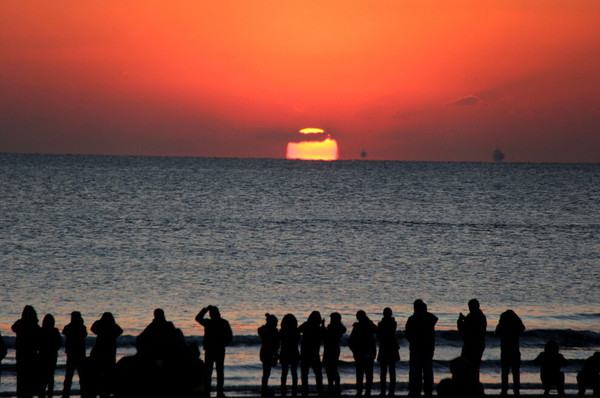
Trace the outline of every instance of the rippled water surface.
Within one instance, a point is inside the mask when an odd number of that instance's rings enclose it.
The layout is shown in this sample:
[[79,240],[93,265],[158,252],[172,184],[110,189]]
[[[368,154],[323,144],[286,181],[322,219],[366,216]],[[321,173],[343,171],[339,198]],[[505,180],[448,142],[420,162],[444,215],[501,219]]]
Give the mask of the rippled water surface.
[[[112,311],[126,333],[119,343],[119,356],[133,354],[133,340],[151,319],[153,308],[160,307],[190,339],[198,339],[203,330],[193,320],[199,308],[215,303],[231,323],[236,337],[226,359],[226,389],[233,395],[256,394],[260,376],[256,327],[263,322],[265,311],[281,316],[290,311],[303,320],[311,310],[340,311],[348,328],[357,309],[365,309],[375,321],[385,305],[393,309],[401,331],[416,298],[422,298],[440,319],[435,369],[437,381],[448,374],[448,362],[460,353],[460,341],[454,329],[458,311],[466,312],[467,300],[477,296],[488,319],[488,331],[493,332],[500,313],[508,308],[516,309],[530,332],[523,340],[523,377],[525,388],[539,389],[538,369],[530,363],[548,338],[558,339],[569,362],[566,381],[572,390],[582,360],[600,347],[600,165],[355,162],[311,162],[276,160],[14,155],[0,155],[0,330],[11,345],[15,341],[10,328],[26,303],[34,305],[40,317],[51,311],[61,329],[74,309],[82,312],[88,326],[105,311]],[[482,377],[487,389],[499,387],[498,347],[492,336],[482,364]],[[14,350],[4,362],[2,391],[14,391]],[[342,382],[351,386],[353,377],[352,357],[346,345],[342,350]],[[407,378],[407,344],[402,341],[398,388],[405,389]],[[64,374],[64,356],[59,357],[57,388]]]
[[539,327],[599,330],[600,281],[600,165],[506,164],[370,162],[308,162],[279,160],[0,155],[0,240],[1,288],[0,329],[5,334],[25,304],[32,303],[40,313],[53,312],[60,325],[75,308],[95,320],[104,310],[111,310],[132,333],[147,325],[154,307],[164,307],[168,316],[189,333],[198,332],[192,318],[203,305],[218,304],[237,330],[254,329],[262,320],[263,312],[306,314],[313,309],[339,311],[350,317],[359,307],[378,314],[383,306],[391,306],[400,317],[409,316],[413,299],[423,298],[440,317],[441,327],[452,328],[458,311],[465,311],[467,299],[478,297],[484,310],[493,317],[511,306],[530,324]]

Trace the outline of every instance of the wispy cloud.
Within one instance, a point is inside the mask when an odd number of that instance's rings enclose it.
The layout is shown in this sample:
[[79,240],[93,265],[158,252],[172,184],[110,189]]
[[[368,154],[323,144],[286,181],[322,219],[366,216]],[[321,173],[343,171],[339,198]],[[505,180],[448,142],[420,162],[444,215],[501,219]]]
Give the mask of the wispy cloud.
[[473,106],[478,105],[482,103],[482,100],[477,96],[471,94],[466,96],[460,97],[452,101],[448,102],[443,105],[447,106]]

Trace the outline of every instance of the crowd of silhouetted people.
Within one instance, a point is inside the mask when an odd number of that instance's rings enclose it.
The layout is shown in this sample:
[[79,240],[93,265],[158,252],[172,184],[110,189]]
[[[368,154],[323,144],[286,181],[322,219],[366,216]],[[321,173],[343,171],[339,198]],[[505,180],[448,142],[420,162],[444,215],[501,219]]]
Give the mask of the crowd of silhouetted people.
[[[64,343],[66,366],[62,397],[70,397],[74,372],[78,373],[81,397],[210,397],[213,368],[216,373],[216,397],[224,398],[224,367],[226,348],[231,344],[233,335],[229,322],[222,318],[217,306],[204,307],[194,319],[204,328],[204,362],[197,344],[187,342],[183,333],[167,320],[162,309],[155,309],[153,320],[135,340],[136,354],[116,361],[117,339],[123,332],[110,312],[105,312],[89,329],[97,337],[88,357],[86,354],[87,328],[80,312],[72,312],[70,321],[60,333],[51,314],[44,315],[41,327],[34,307],[28,305],[14,324],[18,397],[52,397],[54,393],[54,379],[58,353]],[[301,325],[293,314],[283,316],[279,330],[277,317],[267,313],[264,325],[258,328],[261,345],[259,355],[262,364],[261,395],[273,396],[268,384],[272,368],[281,363],[280,395],[309,395],[309,373],[313,372],[318,396],[342,396],[338,367],[341,340],[347,331],[338,312],[332,313],[327,324],[318,311],[313,311]],[[377,325],[362,310],[358,311],[348,341],[356,368],[356,395],[370,397],[373,386],[375,360],[380,364],[380,396],[394,397],[396,382],[396,363],[400,360],[397,323],[390,308],[385,308]],[[485,344],[487,321],[477,299],[468,302],[468,315],[458,314],[457,327],[463,341],[461,355],[450,362],[450,378],[441,380],[437,387],[438,397],[480,397],[485,394],[478,375]],[[438,318],[427,310],[427,305],[421,300],[415,300],[413,313],[406,322],[404,332],[409,344],[408,396],[432,396],[434,389],[433,361],[435,346],[435,328]],[[501,395],[507,396],[511,372],[514,396],[520,395],[520,336],[525,330],[523,322],[512,309],[501,314],[495,332],[500,337]],[[559,395],[564,395],[565,378],[561,368],[568,364],[555,341],[549,341],[533,362],[540,366],[540,376],[545,395],[555,388]],[[600,352],[585,360],[582,370],[577,375],[578,393],[583,396],[588,388],[594,395],[600,397]],[[7,348],[0,334],[0,361],[7,355]],[[322,370],[324,366],[328,388],[324,387]],[[300,367],[300,391],[298,391],[298,367]],[[287,389],[288,375],[291,379],[291,390]]]

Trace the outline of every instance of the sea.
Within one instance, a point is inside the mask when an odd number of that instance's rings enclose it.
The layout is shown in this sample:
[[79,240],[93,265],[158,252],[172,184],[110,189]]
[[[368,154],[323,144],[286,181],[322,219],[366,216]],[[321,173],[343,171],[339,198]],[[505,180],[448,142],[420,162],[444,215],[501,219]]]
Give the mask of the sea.
[[[488,320],[488,337],[480,375],[487,393],[500,392],[499,340],[494,333],[501,312],[513,308],[527,328],[521,340],[523,394],[540,393],[539,368],[532,363],[548,340],[556,340],[569,363],[565,370],[568,393],[576,390],[576,375],[585,359],[600,349],[600,164],[469,163],[453,162],[347,161],[328,162],[273,159],[246,159],[13,154],[0,154],[0,331],[10,350],[2,363],[0,396],[15,396],[16,378],[13,325],[26,304],[34,305],[40,319],[49,312],[55,316],[59,330],[68,323],[71,311],[80,311],[88,327],[106,311],[111,311],[125,332],[118,342],[118,358],[135,354],[135,338],[151,320],[154,308],[163,308],[168,319],[183,331],[188,341],[202,342],[203,328],[193,320],[201,308],[215,304],[233,328],[234,336],[225,361],[225,394],[232,396],[259,395],[261,371],[257,330],[269,312],[280,318],[291,312],[302,322],[315,309],[328,321],[331,312],[339,312],[349,333],[360,309],[379,322],[383,308],[391,307],[398,325],[401,361],[397,364],[399,395],[407,394],[409,352],[403,329],[415,299],[423,299],[438,318],[434,364],[435,382],[449,376],[449,362],[460,354],[462,341],[455,327],[459,312],[468,313],[467,301],[477,297]],[[345,337],[343,341],[340,368],[344,394],[355,393],[354,363]],[[62,349],[56,376],[56,390],[61,391],[65,360]],[[278,392],[280,368],[276,366],[269,383]],[[374,393],[378,393],[379,374],[376,366]],[[88,354],[95,338],[90,332]]]

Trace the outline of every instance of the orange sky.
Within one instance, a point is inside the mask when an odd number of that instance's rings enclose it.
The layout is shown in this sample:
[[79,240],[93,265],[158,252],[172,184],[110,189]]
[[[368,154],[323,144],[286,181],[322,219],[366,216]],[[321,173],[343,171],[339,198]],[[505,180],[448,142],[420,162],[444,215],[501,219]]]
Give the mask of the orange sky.
[[600,1],[594,0],[412,1],[292,1],[154,1],[8,0],[0,2],[0,152],[81,153],[285,158],[286,145],[305,126],[321,127],[338,141],[340,159],[358,159],[364,147],[368,159],[490,161],[496,146],[505,152],[507,161],[600,162]]

